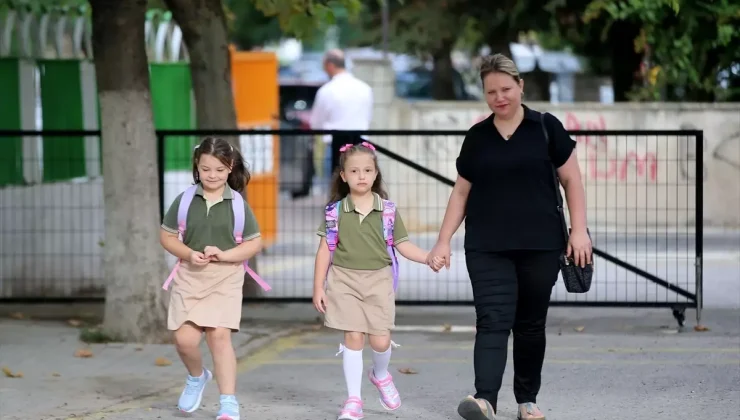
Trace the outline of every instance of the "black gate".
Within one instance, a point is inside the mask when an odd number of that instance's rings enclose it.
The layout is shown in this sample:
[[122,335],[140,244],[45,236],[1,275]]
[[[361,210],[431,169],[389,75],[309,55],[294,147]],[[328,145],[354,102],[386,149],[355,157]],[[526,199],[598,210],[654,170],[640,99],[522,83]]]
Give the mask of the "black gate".
[[[553,306],[669,307],[681,325],[687,308],[696,308],[698,322],[702,306],[703,135],[701,131],[588,130],[570,132],[579,143],[578,150],[586,189],[589,226],[593,236],[596,270],[592,291],[583,295],[567,294],[559,281],[553,294]],[[310,301],[312,293],[312,270],[317,241],[315,234],[327,198],[323,163],[325,148],[322,138],[334,132],[293,130],[253,131],[249,130],[183,131],[158,131],[162,212],[166,211],[172,199],[192,181],[190,157],[197,138],[208,135],[237,137],[253,175],[248,191],[250,204],[259,218],[266,248],[258,260],[260,273],[273,287],[272,292],[246,300],[283,301]],[[393,200],[397,202],[415,243],[428,250],[433,245],[455,175],[453,164],[466,131],[437,131],[385,130],[352,133],[366,135],[379,151],[379,162]],[[75,268],[55,265],[55,260],[70,252],[71,243],[103,240],[102,226],[69,229],[54,235],[59,249],[51,261],[39,263],[43,255],[32,248],[4,244],[1,249],[0,300],[102,300],[101,247],[84,245],[86,263]],[[57,217],[65,211],[90,213],[98,221],[102,220],[102,202],[96,201],[85,204],[34,200],[34,196],[55,191],[99,190],[101,179],[81,178],[31,185],[26,182],[0,189],[0,203],[3,215],[0,236],[5,242],[35,228],[25,220],[30,212],[39,217]],[[453,260],[450,272],[433,273],[426,267],[402,261],[398,303],[416,305],[465,305],[473,303],[461,248],[464,225],[453,239]],[[0,138],[38,137],[62,143],[71,137],[99,136],[99,132],[40,132],[0,131]],[[55,267],[53,271],[42,269],[46,265]]]

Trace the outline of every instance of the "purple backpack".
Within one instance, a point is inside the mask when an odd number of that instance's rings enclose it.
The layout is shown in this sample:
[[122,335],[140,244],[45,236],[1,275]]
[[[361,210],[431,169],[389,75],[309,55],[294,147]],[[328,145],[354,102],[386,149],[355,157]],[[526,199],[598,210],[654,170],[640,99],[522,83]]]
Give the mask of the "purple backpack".
[[[382,200],[383,204],[382,226],[384,239],[386,243],[387,249],[392,262],[393,282],[394,291],[397,291],[398,279],[398,261],[395,253],[393,233],[395,221],[396,207],[393,202],[386,200]],[[330,252],[330,266],[333,259],[333,255],[339,240],[338,233],[338,227],[340,200],[332,203],[326,206],[325,216],[326,224],[326,239]]]
[[[243,242],[242,234],[245,222],[244,201],[242,196],[237,192],[232,189],[232,195],[235,197],[231,200],[234,217],[234,227],[233,234],[237,245]],[[197,184],[191,186],[183,192],[178,209],[178,222],[179,240],[184,240],[188,210],[197,190]],[[248,261],[243,261],[245,271],[252,277],[252,279],[256,282],[266,291],[272,290],[270,286],[248,266]],[[163,286],[163,290],[167,290],[177,271],[182,260],[178,260],[176,264]]]

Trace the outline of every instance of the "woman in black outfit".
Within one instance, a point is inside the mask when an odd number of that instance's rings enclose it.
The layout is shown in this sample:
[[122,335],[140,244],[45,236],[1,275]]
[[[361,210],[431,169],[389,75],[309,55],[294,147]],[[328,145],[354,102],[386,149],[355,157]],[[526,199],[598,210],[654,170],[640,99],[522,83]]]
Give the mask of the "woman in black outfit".
[[[486,100],[493,114],[469,129],[456,162],[458,176],[450,197],[437,243],[428,255],[444,257],[449,269],[450,239],[465,218],[466,223],[465,246],[466,263],[473,290],[477,330],[474,349],[475,395],[466,397],[458,406],[458,413],[467,420],[489,420],[494,418],[507,357],[508,334],[513,331],[514,392],[518,405],[518,419],[541,420],[545,418],[536,403],[546,345],[545,328],[551,292],[559,273],[559,256],[565,247],[578,265],[583,266],[592,260],[591,242],[586,230],[585,194],[573,141],[559,120],[550,114],[543,114],[522,105],[523,82],[513,61],[500,53],[484,59],[480,69]],[[572,232],[566,245],[559,215],[551,165],[555,166],[568,203]]]

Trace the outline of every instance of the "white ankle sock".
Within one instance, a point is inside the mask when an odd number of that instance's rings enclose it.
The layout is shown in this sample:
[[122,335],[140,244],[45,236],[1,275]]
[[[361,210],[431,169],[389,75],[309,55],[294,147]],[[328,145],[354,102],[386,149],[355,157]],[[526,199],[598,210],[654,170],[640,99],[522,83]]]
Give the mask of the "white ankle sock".
[[383,379],[387,377],[388,373],[388,369],[391,357],[392,350],[392,346],[389,345],[389,347],[386,351],[382,352],[378,352],[373,349],[373,373],[377,379]]
[[361,387],[363,371],[363,365],[362,350],[354,350],[344,347],[343,352],[343,369],[348,393],[348,397],[361,397]]

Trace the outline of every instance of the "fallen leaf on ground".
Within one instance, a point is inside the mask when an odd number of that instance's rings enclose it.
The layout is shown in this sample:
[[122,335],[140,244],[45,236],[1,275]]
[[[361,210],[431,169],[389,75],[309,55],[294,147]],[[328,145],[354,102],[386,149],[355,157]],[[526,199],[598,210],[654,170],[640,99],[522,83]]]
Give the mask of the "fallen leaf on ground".
[[5,367],[3,367],[2,370],[6,377],[13,378],[22,378],[23,376],[24,375],[20,372],[12,372],[9,368]]
[[704,332],[709,331],[711,330],[707,327],[702,325],[696,325],[694,328],[695,331],[700,332]]
[[83,324],[82,323],[80,320],[75,319],[71,319],[67,321],[68,325],[72,326],[73,327],[78,327]]
[[168,359],[163,357],[158,357],[155,361],[155,365],[158,366],[169,366],[173,363]]
[[443,332],[450,332],[452,328],[453,327],[449,324],[444,324],[443,327]]
[[584,326],[579,326],[574,328],[574,330],[577,332],[582,332],[586,329],[585,328]]
[[25,318],[25,316],[23,313],[19,312],[14,312],[9,315],[12,319],[20,320]]
[[59,377],[62,375],[56,372],[55,372],[51,374],[53,375],[51,376],[55,377]]
[[419,372],[412,368],[399,368],[398,371],[403,374],[416,374]]
[[89,358],[93,356],[93,354],[91,350],[87,349],[79,349],[75,352],[74,356],[76,357],[83,358]]

